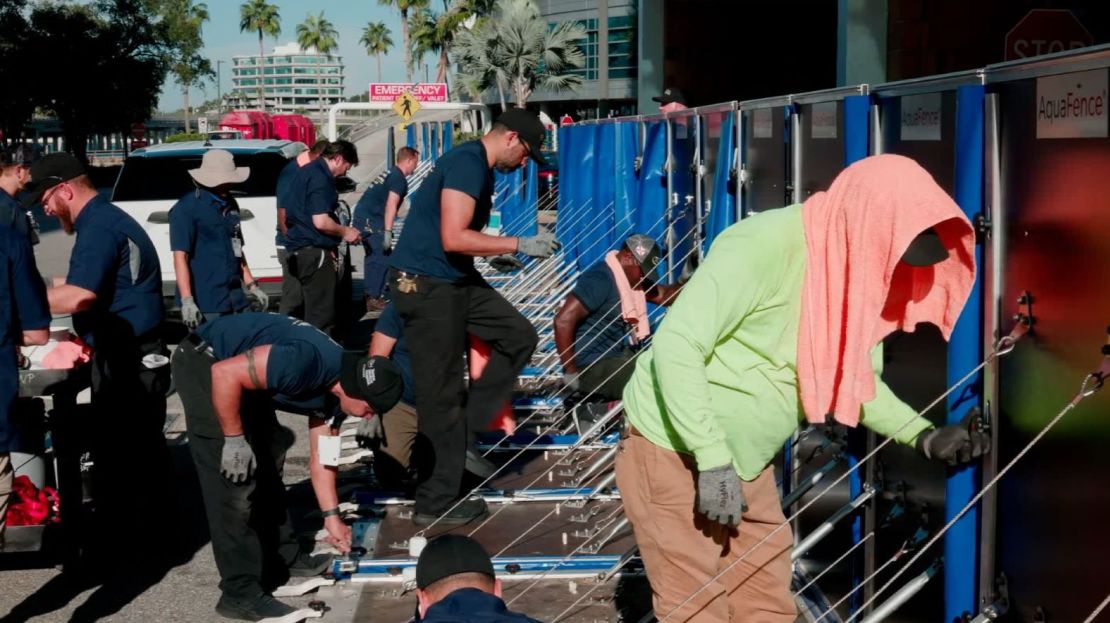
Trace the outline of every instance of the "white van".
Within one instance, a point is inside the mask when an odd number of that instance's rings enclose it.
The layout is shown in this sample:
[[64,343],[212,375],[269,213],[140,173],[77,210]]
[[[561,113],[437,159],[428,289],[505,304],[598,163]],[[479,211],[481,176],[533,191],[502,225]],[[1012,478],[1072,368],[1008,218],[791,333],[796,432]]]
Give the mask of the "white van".
[[246,257],[253,275],[271,297],[272,307],[280,295],[282,273],[275,245],[276,217],[276,184],[278,176],[289,161],[307,148],[303,143],[283,140],[222,140],[214,142],[183,142],[157,145],[136,150],[129,155],[122,168],[113,190],[112,201],[139,222],[151,238],[158,253],[162,271],[163,291],[171,309],[176,283],[173,259],[170,245],[168,212],[177,200],[195,186],[188,170],[198,168],[207,149],[225,149],[233,154],[236,165],[251,167],[250,178],[233,192],[239,205]]

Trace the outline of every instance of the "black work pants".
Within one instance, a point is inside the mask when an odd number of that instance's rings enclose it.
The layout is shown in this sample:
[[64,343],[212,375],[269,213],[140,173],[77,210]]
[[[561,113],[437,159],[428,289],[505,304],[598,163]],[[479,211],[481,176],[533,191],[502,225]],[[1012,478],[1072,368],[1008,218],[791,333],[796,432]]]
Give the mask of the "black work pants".
[[285,289],[283,285],[283,299],[280,306],[281,313],[298,317],[332,336],[336,325],[336,308],[338,300],[339,268],[337,257],[334,250],[315,247],[308,247],[286,254],[286,262],[289,272],[298,283],[303,303],[303,316],[297,316],[297,299],[293,296],[288,302],[285,298]]
[[621,400],[624,388],[630,379],[635,369],[635,352],[625,351],[613,356],[608,356],[598,360],[585,367],[579,377],[580,387],[579,391],[583,394],[588,396],[588,400],[593,401],[604,400],[608,401]]
[[[415,501],[416,513],[437,514],[446,511],[460,495],[466,449],[476,433],[486,429],[494,416],[510,397],[517,377],[532,355],[538,339],[533,325],[483,280],[459,284],[426,277],[416,277],[416,291],[405,293],[397,287],[398,271],[392,270],[389,281],[397,309],[404,322],[404,333],[412,361],[418,421],[418,446],[415,459],[418,475]],[[490,358],[480,379],[472,381],[468,393],[464,384],[464,354],[467,349],[469,333],[491,345]]]
[[174,353],[173,371],[185,413],[190,451],[195,464],[205,508],[216,564],[221,577],[220,590],[230,598],[251,600],[288,580],[287,568],[296,559],[299,549],[288,515],[282,478],[285,454],[292,443],[292,432],[278,425],[273,408],[264,396],[244,395],[241,410],[244,432],[255,456],[254,474],[246,484],[234,484],[221,475],[221,459],[223,439],[211,397],[211,368],[217,361],[187,339]]
[[290,270],[287,258],[290,254],[282,247],[277,247],[278,258],[282,268],[282,283],[281,298],[279,308],[282,314],[288,315],[303,320],[304,312],[304,300],[300,282]]

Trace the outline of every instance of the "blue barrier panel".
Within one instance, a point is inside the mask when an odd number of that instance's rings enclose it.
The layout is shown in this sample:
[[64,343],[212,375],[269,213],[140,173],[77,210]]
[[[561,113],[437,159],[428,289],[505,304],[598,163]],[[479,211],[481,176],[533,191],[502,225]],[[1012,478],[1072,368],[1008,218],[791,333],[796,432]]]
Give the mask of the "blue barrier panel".
[[439,146],[440,122],[433,122],[430,127],[430,141],[429,158],[434,160],[439,158],[440,153]]
[[639,186],[637,195],[636,233],[645,234],[655,239],[662,245],[664,241],[665,227],[664,216],[668,203],[666,180],[664,169],[666,157],[666,144],[667,136],[665,123],[655,122],[646,126],[646,137],[639,175]]
[[572,242],[574,238],[577,211],[575,207],[574,195],[577,175],[579,168],[573,158],[576,130],[575,126],[564,126],[559,128],[559,180],[558,209],[556,228],[556,237],[564,243],[563,252],[565,261],[569,263],[575,262],[577,258]]
[[635,163],[639,150],[639,123],[617,123],[616,156],[614,174],[615,195],[614,200],[614,219],[618,242],[636,231],[638,207],[638,183]]
[[730,174],[735,163],[736,150],[734,124],[735,116],[732,112],[725,114],[722,121],[714,179],[714,185],[709,212],[705,226],[705,238],[702,250],[707,253],[715,237],[723,231],[735,221],[736,207],[736,195],[735,188],[730,180]]
[[[954,198],[971,222],[975,223],[983,208],[984,86],[960,86],[957,91],[957,111]],[[978,608],[976,595],[978,562],[979,507],[975,506],[947,532],[945,543],[945,620],[956,620],[965,612],[976,612]],[[956,382],[977,365],[982,357],[982,303],[981,298],[982,272],[977,272],[975,284],[950,339],[948,353],[948,385]],[[945,522],[950,520],[978,493],[981,477],[978,464],[949,471],[945,501]],[[968,410],[982,403],[982,375],[977,375],[964,389],[953,393],[947,400],[949,424],[959,422]],[[982,245],[976,245],[975,266],[982,266]]]
[[501,216],[501,234],[510,236],[515,235],[513,232],[523,218],[521,206],[520,183],[521,172],[517,171],[510,173],[495,172],[494,185],[496,192],[493,208],[499,211]]
[[538,204],[538,166],[533,160],[529,159],[524,175],[523,204],[527,218],[520,225],[513,235],[524,236],[536,235],[538,227],[537,214]]
[[615,167],[616,137],[616,128],[611,124],[592,126],[594,175],[591,195],[589,232],[584,237],[580,246],[579,268],[585,269],[603,259],[607,251],[613,248],[614,208],[615,193],[613,172]]
[[422,143],[422,150],[421,148],[422,155],[425,160],[433,158],[433,152],[431,148],[431,144],[429,138],[429,123],[425,122],[420,124]]
[[[847,96],[843,101],[843,133],[844,167],[868,156],[870,140],[870,97],[866,95]],[[859,462],[859,457],[867,453],[867,435],[862,427],[857,427],[849,432],[848,468],[854,468]],[[849,499],[855,499],[863,492],[864,474],[862,469],[854,470],[849,479]],[[852,520],[850,527],[853,545],[859,543],[863,535],[863,519],[858,513]],[[858,586],[863,577],[863,567],[861,555],[852,557],[852,587]],[[849,611],[853,613],[857,611],[862,602],[862,591],[854,594],[849,603]]]
[[410,124],[406,126],[406,146],[413,148],[417,148],[416,129],[414,125]]
[[674,249],[670,250],[673,255],[673,274],[669,276],[669,281],[677,281],[694,247],[694,230],[696,226],[696,207],[693,202],[694,192],[693,186],[694,182],[691,166],[697,138],[693,118],[680,118],[673,121],[671,153],[673,170],[671,181],[673,198],[677,198],[677,204],[672,206],[669,217],[673,231],[673,239]]
[[575,126],[575,138],[572,165],[577,167],[573,195],[580,217],[576,228],[576,239],[571,242],[575,247],[575,257],[579,270],[584,270],[591,265],[589,253],[592,242],[604,228],[599,213],[602,207],[593,197],[596,185],[597,169],[597,125]]
[[445,123],[445,126],[442,143],[443,147],[442,152],[445,153],[453,148],[453,123],[449,121]]

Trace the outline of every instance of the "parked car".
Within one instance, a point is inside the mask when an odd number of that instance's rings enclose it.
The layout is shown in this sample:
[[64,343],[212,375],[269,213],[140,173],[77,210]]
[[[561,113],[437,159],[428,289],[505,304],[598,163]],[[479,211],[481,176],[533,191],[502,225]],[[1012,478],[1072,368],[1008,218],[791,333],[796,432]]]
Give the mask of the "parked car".
[[253,274],[274,301],[280,296],[282,274],[275,247],[276,205],[275,197],[277,177],[288,161],[306,148],[302,142],[254,139],[250,140],[223,140],[215,143],[189,142],[156,145],[132,152],[121,169],[112,193],[112,201],[138,221],[151,238],[157,250],[162,271],[164,295],[172,300],[175,292],[176,280],[169,236],[169,210],[180,197],[195,187],[187,170],[199,167],[205,150],[217,148],[231,151],[236,165],[251,167],[249,179],[233,192],[239,205],[247,260]]

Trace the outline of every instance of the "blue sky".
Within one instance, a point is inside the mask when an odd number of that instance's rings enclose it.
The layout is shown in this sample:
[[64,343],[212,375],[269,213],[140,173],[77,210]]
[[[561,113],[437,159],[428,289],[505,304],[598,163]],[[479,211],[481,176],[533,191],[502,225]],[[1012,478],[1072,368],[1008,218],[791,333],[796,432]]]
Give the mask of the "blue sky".
[[[295,42],[296,27],[310,13],[324,12],[325,18],[332,22],[338,31],[339,52],[345,64],[345,91],[347,95],[366,92],[370,81],[376,79],[376,63],[358,43],[363,28],[369,21],[384,21],[392,32],[393,49],[382,57],[382,80],[387,81],[404,81],[402,41],[399,14],[395,9],[379,5],[378,0],[270,0],[280,8],[282,34],[276,39],[266,37],[263,47],[268,54],[275,45]],[[240,33],[239,28],[239,14],[240,0],[206,0],[210,17],[203,30],[205,45],[203,52],[215,67],[217,60],[222,60],[221,84],[224,94],[231,90],[230,63],[232,56],[258,53],[257,33]],[[178,110],[184,103],[180,86],[167,77],[158,106],[161,111]],[[191,89],[190,100],[192,104],[217,97],[216,81],[211,81],[200,94]],[[435,60],[430,54],[425,60],[429,65],[434,80]],[[433,1],[433,9],[442,11],[442,1]]]

